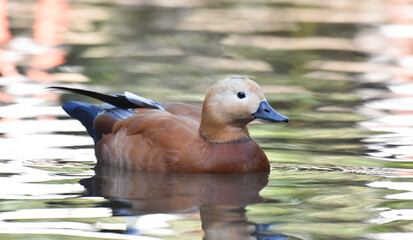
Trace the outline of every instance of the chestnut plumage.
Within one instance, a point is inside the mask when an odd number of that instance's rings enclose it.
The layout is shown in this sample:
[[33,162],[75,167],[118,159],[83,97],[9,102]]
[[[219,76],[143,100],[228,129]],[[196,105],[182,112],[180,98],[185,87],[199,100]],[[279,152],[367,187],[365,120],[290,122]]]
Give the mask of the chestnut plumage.
[[95,151],[99,164],[133,169],[166,172],[233,173],[265,172],[270,170],[270,164],[265,154],[261,148],[249,135],[247,124],[256,118],[260,118],[273,122],[288,122],[288,118],[276,112],[268,103],[260,86],[253,81],[243,77],[231,77],[219,81],[210,88],[203,103],[203,107],[182,103],[159,103],[130,93],[109,95],[83,90],[69,88],[55,87],[57,89],[73,92],[100,99],[107,103],[100,106],[82,102],[69,101],[62,107],[67,113],[81,122],[95,141]]

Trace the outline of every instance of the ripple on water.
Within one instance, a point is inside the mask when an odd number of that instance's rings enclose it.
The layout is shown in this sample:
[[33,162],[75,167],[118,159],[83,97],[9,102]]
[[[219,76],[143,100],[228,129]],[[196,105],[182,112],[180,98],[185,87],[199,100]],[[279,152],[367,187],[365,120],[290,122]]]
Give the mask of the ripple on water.
[[[305,1],[301,0],[267,2],[263,1],[125,1],[118,3],[79,0],[63,6],[46,8],[73,14],[69,24],[64,24],[68,19],[46,21],[31,29],[34,8],[34,2],[10,2],[8,14],[12,39],[6,44],[0,43],[0,186],[0,238],[23,239],[31,238],[70,239],[200,239],[233,238],[242,239],[271,237],[281,239],[411,239],[412,209],[412,112],[411,57],[405,46],[410,46],[409,21],[403,26],[398,25],[408,7],[382,0]],[[240,74],[251,77],[262,85],[271,106],[291,119],[288,126],[255,122],[249,126],[251,134],[265,150],[273,168],[269,176],[217,176],[147,173],[135,173],[117,169],[93,169],[96,161],[92,141],[78,122],[67,117],[59,106],[68,99],[90,100],[72,95],[61,95],[46,89],[52,85],[73,86],[106,92],[132,91],[160,101],[173,100],[200,104],[208,87],[216,80],[227,76]],[[28,37],[42,26],[48,26],[46,33],[36,40]],[[46,47],[38,41],[57,41],[57,47]],[[66,14],[50,14],[56,18]],[[8,76],[14,71],[21,75]]]

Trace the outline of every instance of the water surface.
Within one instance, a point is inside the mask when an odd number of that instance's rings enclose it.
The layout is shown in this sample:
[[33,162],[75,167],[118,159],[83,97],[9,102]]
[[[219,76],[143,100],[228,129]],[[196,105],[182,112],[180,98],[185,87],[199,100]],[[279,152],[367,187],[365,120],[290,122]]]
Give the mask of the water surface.
[[[0,237],[11,239],[288,239],[413,239],[412,127],[413,113],[411,48],[411,20],[406,6],[383,0],[307,1],[303,0],[241,1],[62,1],[40,2],[22,1],[9,1],[8,12],[9,27],[1,24],[0,67],[0,144],[1,148],[0,163]],[[94,101],[83,97],[50,91],[45,88],[54,85],[85,88],[109,93],[128,91],[160,101],[181,101],[200,105],[209,86],[217,80],[232,75],[242,75],[252,78],[262,86],[271,105],[278,111],[291,119],[290,124],[251,123],[250,133],[264,149],[271,162],[272,170],[269,174],[252,174],[232,176],[193,174],[144,173],[104,167],[96,170],[92,139],[87,136],[81,124],[67,116],[59,107],[68,99]]]

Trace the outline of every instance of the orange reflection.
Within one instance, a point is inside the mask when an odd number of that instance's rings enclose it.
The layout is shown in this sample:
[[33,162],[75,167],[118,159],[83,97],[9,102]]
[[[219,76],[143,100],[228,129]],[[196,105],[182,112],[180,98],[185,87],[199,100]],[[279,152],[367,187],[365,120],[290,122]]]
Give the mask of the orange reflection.
[[9,24],[7,16],[8,7],[7,0],[0,0],[0,45],[5,43],[9,41],[11,37],[11,36],[9,29]]
[[7,16],[8,6],[8,4],[7,0],[0,0],[0,76],[7,76],[5,77],[17,75],[18,73],[14,63],[8,61],[5,56],[5,52],[2,48],[1,45],[2,45],[8,42],[11,38],[11,34],[9,28],[9,22]]
[[45,46],[51,47],[41,54],[35,55],[30,64],[31,70],[25,72],[27,76],[37,82],[47,82],[56,81],[56,77],[43,70],[49,69],[64,64],[67,52],[61,49],[55,48],[57,46],[64,43],[64,32],[67,28],[67,24],[69,9],[67,5],[68,0],[39,0],[36,5],[35,10],[36,16],[36,20],[33,26],[33,32],[34,38],[38,44]]
[[[35,41],[35,47],[40,49],[37,54],[32,55],[28,70],[24,73],[31,79],[37,82],[49,82],[58,80],[55,76],[47,71],[57,66],[64,64],[67,53],[65,50],[59,47],[64,43],[64,33],[68,27],[68,22],[70,14],[68,4],[68,0],[38,0],[34,8],[35,20],[33,27],[33,37]],[[0,70],[1,76],[10,77],[18,75],[16,65],[23,64],[19,62],[24,60],[18,60],[8,57],[7,47],[7,43],[13,41],[7,16],[8,10],[8,0],[0,0]],[[29,55],[32,53],[24,53]]]
[[[23,94],[17,94],[9,92],[14,83],[30,80],[41,83],[57,81],[58,77],[53,72],[55,67],[64,64],[68,53],[62,46],[65,42],[64,35],[68,27],[68,22],[70,15],[69,0],[40,0],[33,2],[34,6],[23,5],[32,11],[35,16],[32,28],[33,32],[33,38],[31,39],[18,36],[12,36],[13,22],[9,22],[8,15],[14,18],[12,5],[9,4],[8,0],[0,0],[0,78],[5,77],[9,78],[9,82],[3,82],[4,86],[0,90],[0,102],[7,104],[18,103],[20,98],[27,98],[38,99],[33,102],[46,101],[53,101],[61,96],[53,93]],[[15,121],[19,118],[14,118],[10,116],[3,116],[0,121]],[[39,120],[55,119],[53,117],[33,116]],[[18,71],[18,66],[22,66],[23,72]],[[29,78],[23,78],[22,74],[26,75]]]
[[[413,0],[389,0],[388,5],[390,24],[384,33],[389,39],[392,45],[392,53],[397,61],[396,77],[400,82],[400,84],[408,89],[413,81]],[[412,99],[413,93],[406,91],[393,91],[393,96],[397,99],[406,99],[405,103],[406,107],[404,108],[398,109],[397,105],[393,108],[388,109],[389,112],[399,117],[403,117],[405,118],[413,114],[413,111],[407,106],[412,106],[411,102],[407,103]],[[413,155],[407,152],[403,154],[403,159],[413,159]],[[404,171],[399,171],[397,175],[408,175],[412,173]],[[406,124],[401,124],[405,127],[413,127],[413,125],[408,123]]]
[[393,47],[393,51],[399,64],[399,68],[397,72],[398,78],[405,81],[413,81],[413,35],[411,30],[413,29],[413,16],[412,12],[413,6],[413,0],[389,0],[389,6],[388,4],[390,23],[393,25],[390,25],[390,29],[387,34],[391,42]]
[[39,44],[47,46],[55,46],[63,43],[64,38],[63,34],[67,27],[67,22],[69,14],[69,9],[67,5],[68,0],[38,0],[35,9],[36,16],[36,20],[33,26],[34,34],[33,34],[35,39]]

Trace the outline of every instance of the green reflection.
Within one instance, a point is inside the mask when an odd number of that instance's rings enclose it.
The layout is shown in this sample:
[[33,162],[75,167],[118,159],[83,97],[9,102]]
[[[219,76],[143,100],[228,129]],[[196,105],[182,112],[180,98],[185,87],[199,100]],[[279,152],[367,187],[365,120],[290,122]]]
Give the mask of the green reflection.
[[[255,228],[257,224],[274,224],[266,231],[262,231],[264,235],[286,235],[291,239],[361,239],[365,233],[396,233],[413,231],[412,219],[395,218],[387,219],[379,214],[392,210],[408,210],[413,208],[411,199],[397,199],[391,194],[408,193],[412,189],[396,190],[367,186],[370,182],[383,181],[411,183],[408,173],[402,170],[413,168],[410,161],[391,161],[369,157],[370,150],[364,140],[379,133],[360,128],[358,123],[369,120],[357,109],[369,100],[359,90],[387,90],[386,83],[362,82],[363,75],[375,74],[381,65],[358,66],[373,61],[383,51],[371,53],[359,46],[359,36],[383,22],[384,9],[389,3],[385,1],[320,1],[282,0],[278,1],[119,1],[71,1],[73,15],[65,44],[72,48],[65,65],[46,70],[51,73],[72,73],[64,67],[81,66],[73,72],[87,76],[91,80],[85,88],[97,91],[105,85],[104,93],[130,91],[158,101],[181,101],[200,105],[208,88],[217,80],[230,75],[247,75],[264,87],[267,98],[274,108],[291,119],[289,125],[273,124],[251,124],[249,129],[252,135],[264,149],[273,166],[268,185],[260,193],[263,203],[246,204],[246,213],[225,204],[205,204],[204,209],[230,217],[222,221],[215,219],[220,230],[235,227]],[[0,234],[1,239],[103,239],[106,233],[119,233],[119,238],[123,237],[128,225],[143,219],[146,215],[72,218],[46,217],[41,210],[54,210],[104,207],[117,210],[134,201],[146,212],[145,204],[153,204],[152,214],[159,212],[166,204],[155,205],[163,201],[175,201],[188,207],[184,200],[196,198],[195,193],[177,197],[178,191],[163,192],[159,185],[171,186],[181,182],[184,190],[197,181],[171,178],[156,184],[159,179],[147,178],[144,187],[151,186],[146,193],[160,192],[162,197],[137,195],[115,195],[124,189],[145,182],[129,180],[113,185],[115,200],[109,196],[79,196],[87,191],[68,192],[67,186],[78,186],[80,178],[88,177],[95,160],[73,159],[69,162],[46,159],[43,166],[35,165],[29,168],[43,171],[48,177],[40,180],[31,172],[12,168],[1,174],[1,178],[14,180],[29,188],[41,183],[46,194],[49,187],[62,188],[61,193],[44,196],[17,195],[22,199],[13,199],[13,185],[3,184],[0,213],[14,213],[20,210],[39,210],[33,219],[2,219],[3,230],[14,229],[6,223],[64,223],[53,228],[52,224],[39,228],[60,231],[70,229],[93,234],[87,238],[72,233],[61,235],[48,233]],[[173,218],[164,229],[157,229],[142,235],[169,239],[201,239],[204,235],[199,210],[186,211],[164,214]],[[13,34],[30,35],[32,30],[27,22],[35,16],[22,17],[33,5],[14,2],[8,12]],[[200,185],[193,188],[213,199],[218,199],[235,188],[246,185],[241,181],[217,195],[219,183]],[[25,62],[30,61],[22,49],[12,49]],[[16,104],[39,99],[17,96]],[[10,165],[26,165],[22,159],[10,159]],[[92,100],[75,96],[63,96],[61,101],[68,99]],[[118,224],[116,228],[100,225],[104,223]],[[29,133],[33,132],[33,126],[26,124]],[[26,146],[23,140],[27,134],[23,129],[22,146]],[[108,178],[106,184],[116,179]],[[79,146],[72,146],[75,152]],[[86,134],[77,132],[69,134]]]

